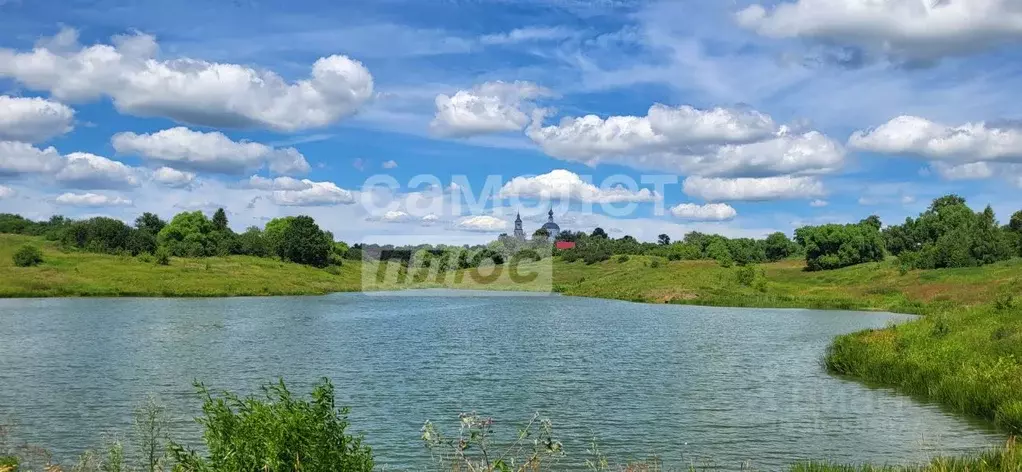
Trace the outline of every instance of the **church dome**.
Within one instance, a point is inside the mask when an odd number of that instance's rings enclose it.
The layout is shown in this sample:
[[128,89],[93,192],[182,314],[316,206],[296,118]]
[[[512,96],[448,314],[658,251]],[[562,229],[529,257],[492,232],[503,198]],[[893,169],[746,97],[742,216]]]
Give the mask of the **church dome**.
[[546,222],[542,227],[542,229],[544,229],[548,231],[548,233],[553,234],[560,231],[559,225],[553,222]]

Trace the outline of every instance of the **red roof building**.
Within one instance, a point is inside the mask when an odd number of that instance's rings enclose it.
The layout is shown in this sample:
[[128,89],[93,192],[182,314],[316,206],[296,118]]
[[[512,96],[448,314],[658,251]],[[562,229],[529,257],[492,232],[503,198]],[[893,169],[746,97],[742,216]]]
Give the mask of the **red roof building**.
[[564,250],[571,249],[575,248],[576,244],[575,242],[567,241],[555,241],[555,248],[559,250]]

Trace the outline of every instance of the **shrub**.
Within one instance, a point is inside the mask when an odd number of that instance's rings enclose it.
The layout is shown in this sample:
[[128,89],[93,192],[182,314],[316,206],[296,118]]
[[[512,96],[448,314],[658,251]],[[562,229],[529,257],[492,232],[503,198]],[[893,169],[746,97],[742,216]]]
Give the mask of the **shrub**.
[[754,267],[750,266],[741,266],[736,269],[736,276],[737,280],[741,285],[748,286],[752,286],[755,281],[756,277],[756,271]]
[[156,250],[155,257],[156,264],[166,266],[170,264],[170,251],[166,247],[162,246]]
[[31,245],[24,245],[19,250],[14,253],[13,258],[14,265],[18,267],[29,267],[38,265],[43,262],[42,254],[39,248]]
[[590,265],[607,260],[611,257],[609,253],[601,249],[597,250],[594,250],[586,253],[583,258],[584,262],[588,265]]
[[624,263],[629,261],[630,259],[631,258],[627,255],[620,255],[616,259],[618,263]]
[[195,384],[199,395],[204,399],[203,414],[198,420],[205,428],[204,440],[208,456],[203,458],[196,452],[175,444],[171,444],[171,453],[177,463],[175,470],[188,471],[245,472],[258,470],[320,472],[349,471],[370,471],[374,464],[371,448],[362,443],[362,437],[346,434],[348,409],[335,407],[334,386],[325,378],[314,386],[309,400],[295,398],[282,381],[262,387],[265,399],[239,396],[230,392],[214,395],[203,384]]
[[661,259],[657,257],[654,257],[650,262],[650,267],[653,268],[657,268],[661,267],[662,263]]

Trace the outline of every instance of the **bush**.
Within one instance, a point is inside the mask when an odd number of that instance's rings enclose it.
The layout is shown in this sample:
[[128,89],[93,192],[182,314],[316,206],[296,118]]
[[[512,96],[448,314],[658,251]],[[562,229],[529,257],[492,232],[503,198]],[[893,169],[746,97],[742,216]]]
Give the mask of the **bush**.
[[661,259],[657,257],[654,257],[650,262],[650,267],[653,268],[660,268],[663,263]]
[[198,420],[205,428],[204,441],[208,456],[203,458],[196,452],[175,444],[171,444],[171,453],[178,465],[174,470],[189,471],[246,472],[258,470],[320,472],[349,471],[370,471],[374,464],[371,448],[362,443],[362,437],[346,434],[348,409],[335,407],[334,387],[325,377],[313,389],[309,400],[294,397],[282,381],[262,387],[265,398],[247,397],[243,398],[230,392],[214,395],[203,384],[196,384],[199,395],[204,399],[203,414]]
[[13,256],[14,265],[18,267],[29,267],[38,265],[43,262],[42,254],[39,248],[31,245],[25,245],[20,248]]
[[625,263],[629,261],[630,259],[631,258],[627,255],[621,255],[616,258],[618,263]]
[[600,262],[608,260],[610,258],[610,254],[603,250],[593,250],[585,254],[583,258],[585,264],[590,265]]
[[736,277],[739,284],[746,286],[752,286],[756,279],[756,271],[754,267],[750,266],[739,266],[736,271]]
[[162,246],[156,250],[156,252],[154,255],[156,264],[166,266],[170,264],[170,251],[166,247]]

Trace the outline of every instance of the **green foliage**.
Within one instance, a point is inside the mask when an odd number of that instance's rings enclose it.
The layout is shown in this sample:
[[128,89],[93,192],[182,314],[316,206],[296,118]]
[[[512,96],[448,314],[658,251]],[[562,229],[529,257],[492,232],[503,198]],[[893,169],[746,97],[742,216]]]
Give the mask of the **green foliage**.
[[12,258],[15,266],[20,267],[29,267],[38,265],[43,263],[43,256],[41,250],[37,247],[33,245],[24,245],[16,252],[14,254]]
[[834,269],[867,262],[882,261],[884,257],[884,242],[875,222],[871,222],[867,219],[858,224],[809,226],[796,229],[796,241],[805,248],[807,270],[813,271]]
[[624,263],[628,262],[630,258],[629,257],[628,255],[619,255],[616,260],[619,263]]
[[155,214],[148,212],[146,212],[136,218],[135,223],[136,229],[148,232],[154,235],[158,234],[165,227],[167,223],[161,219]]
[[219,231],[224,232],[228,230],[228,219],[225,210],[222,208],[218,208],[214,214],[212,219],[212,223],[214,231]]
[[328,257],[332,249],[333,241],[328,240],[324,233],[311,217],[302,215],[294,218],[287,224],[278,247],[278,254],[282,259],[293,262],[318,267],[325,267],[328,263]]
[[602,227],[597,227],[592,231],[591,236],[593,238],[599,238],[606,239],[609,237],[605,230],[604,231]]
[[237,236],[238,253],[240,254],[261,257],[267,257],[273,254],[268,243],[265,238],[262,230],[257,227],[253,226]]
[[275,255],[280,255],[280,248],[284,238],[284,234],[292,222],[296,218],[292,216],[275,218],[267,222],[263,230],[263,237],[270,252]]
[[663,245],[665,246],[670,244],[671,242],[671,238],[666,234],[661,234],[659,235],[658,236],[658,244]]
[[988,206],[981,212],[973,212],[966,204],[964,199],[956,195],[949,195],[934,200],[928,209],[915,219],[907,218],[904,224],[890,227],[884,230],[884,238],[892,254],[898,255],[903,264],[910,268],[925,269],[956,267],[968,267],[988,264],[1006,259],[1018,253],[1016,236],[1011,232],[1011,224],[1006,228],[999,227],[992,209]]
[[87,220],[74,222],[64,228],[61,242],[66,246],[91,252],[110,253],[115,253],[128,250],[132,241],[132,235],[133,229],[123,222],[115,219],[103,217],[97,217]]
[[664,263],[661,258],[654,257],[650,262],[649,267],[652,268],[660,268]]
[[583,260],[585,264],[590,265],[604,261],[608,260],[612,256],[609,252],[603,249],[597,249],[590,251],[586,252],[583,256]]
[[204,437],[207,456],[203,457],[198,453],[172,443],[171,452],[177,465],[175,470],[220,472],[283,471],[325,472],[342,471],[371,471],[374,464],[371,448],[363,444],[361,436],[353,436],[346,433],[349,423],[347,419],[348,409],[335,407],[334,387],[328,379],[322,379],[312,390],[309,400],[294,397],[282,381],[262,387],[265,398],[241,397],[228,391],[216,396],[201,384],[197,384],[198,393],[204,399],[203,414],[198,420],[205,428]]
[[155,262],[157,265],[166,266],[170,264],[170,259],[171,255],[169,250],[164,246],[160,246],[154,254]]
[[769,235],[764,242],[764,253],[767,260],[772,262],[781,260],[786,258],[794,252],[793,243],[786,234],[780,232],[776,232]]
[[739,284],[746,286],[752,286],[756,279],[757,274],[755,268],[751,266],[743,266],[737,268],[735,272],[736,278]]
[[201,211],[179,213],[159,232],[157,237],[159,245],[168,249],[172,255],[180,257],[199,257],[213,254],[213,243],[209,235],[213,232],[213,225]]
[[1000,307],[955,308],[907,323],[879,330],[869,330],[837,338],[824,359],[828,368],[836,373],[854,376],[865,381],[896,387],[908,393],[923,395],[957,412],[990,419],[1014,435],[1022,432],[1022,372],[1022,318],[1018,318],[1018,309],[1003,301]]

